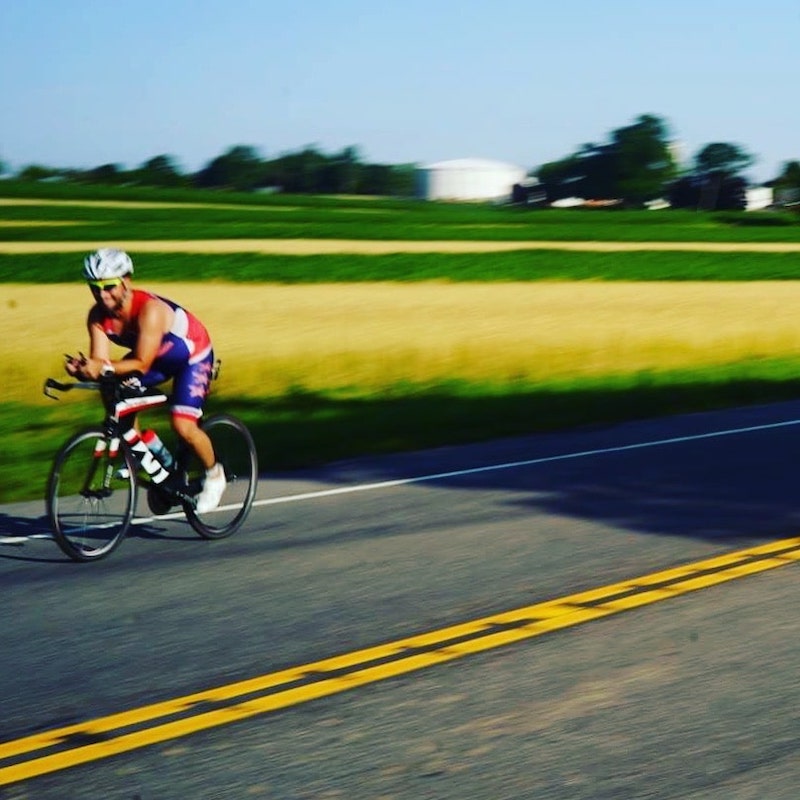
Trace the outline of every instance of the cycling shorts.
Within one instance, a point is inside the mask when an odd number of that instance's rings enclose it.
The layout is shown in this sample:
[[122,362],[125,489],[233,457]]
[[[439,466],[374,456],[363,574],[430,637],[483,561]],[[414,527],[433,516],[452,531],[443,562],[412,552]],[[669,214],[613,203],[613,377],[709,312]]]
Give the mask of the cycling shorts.
[[[189,418],[197,420],[202,416],[204,403],[209,392],[213,372],[214,354],[210,347],[199,361],[191,357],[185,340],[169,332],[164,337],[159,353],[149,369],[141,378],[143,385],[151,387],[171,379],[173,380],[170,408],[173,416]],[[134,357],[132,352],[127,354],[126,358]]]

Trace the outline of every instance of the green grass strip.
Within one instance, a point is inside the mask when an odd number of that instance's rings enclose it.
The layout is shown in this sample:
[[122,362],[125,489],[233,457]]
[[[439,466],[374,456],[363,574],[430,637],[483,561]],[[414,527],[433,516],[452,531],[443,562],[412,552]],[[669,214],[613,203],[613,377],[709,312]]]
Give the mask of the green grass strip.
[[[133,253],[138,282],[212,280],[293,284],[384,281],[435,281],[470,282],[582,280],[629,281],[751,281],[800,279],[800,253],[729,253],[640,251],[610,253],[543,250],[538,251],[468,254],[429,254],[278,256],[242,253],[218,255],[159,253]],[[82,266],[82,254],[0,255],[0,282],[58,283],[80,281]]]
[[[26,200],[26,204],[0,204],[0,241],[80,241],[287,238],[386,240],[528,241],[532,240],[645,242],[649,241],[772,242],[800,242],[800,215],[787,212],[730,212],[710,213],[680,210],[659,211],[526,209],[484,204],[453,204],[379,198],[338,198],[289,195],[235,195],[222,192],[166,192],[87,187],[21,185],[0,181],[0,197]],[[107,200],[124,201],[112,206],[96,204]],[[55,205],[46,204],[51,198],[60,201]]]

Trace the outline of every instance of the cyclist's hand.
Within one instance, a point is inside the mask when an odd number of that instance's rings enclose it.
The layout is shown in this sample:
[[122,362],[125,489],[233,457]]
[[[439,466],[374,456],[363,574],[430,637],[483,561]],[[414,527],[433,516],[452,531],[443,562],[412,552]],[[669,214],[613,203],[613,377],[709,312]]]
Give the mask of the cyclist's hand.
[[82,353],[78,357],[67,354],[65,356],[65,369],[68,374],[74,377],[82,377],[82,370],[86,363],[86,358]]
[[85,380],[94,381],[98,380],[102,372],[104,362],[102,359],[90,357],[85,357],[80,369],[80,376]]

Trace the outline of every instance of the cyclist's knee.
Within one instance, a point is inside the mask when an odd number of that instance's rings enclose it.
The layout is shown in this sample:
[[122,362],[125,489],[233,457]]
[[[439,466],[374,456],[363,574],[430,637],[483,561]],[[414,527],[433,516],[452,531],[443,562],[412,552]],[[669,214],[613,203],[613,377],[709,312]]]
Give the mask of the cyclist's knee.
[[186,416],[172,415],[172,426],[177,435],[190,442],[195,436],[198,430],[198,419]]

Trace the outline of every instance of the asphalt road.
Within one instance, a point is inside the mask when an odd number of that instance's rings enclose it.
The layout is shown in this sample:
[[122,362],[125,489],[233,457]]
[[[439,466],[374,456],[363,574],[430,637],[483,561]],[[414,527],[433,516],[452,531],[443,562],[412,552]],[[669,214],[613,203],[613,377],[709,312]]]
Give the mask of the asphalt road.
[[[244,528],[228,541],[204,542],[177,520],[141,525],[107,561],[73,565],[45,538],[0,547],[4,623],[0,642],[0,798],[4,800],[246,798],[609,798],[796,799],[800,785],[800,663],[797,554],[800,534],[797,467],[800,444],[800,402],[335,464],[313,473],[264,474],[256,507]],[[441,629],[607,587],[600,595],[617,595],[636,578],[756,547],[794,552],[793,559],[767,558],[764,571],[732,570],[725,582],[692,591],[663,592],[654,601],[494,647],[459,650]],[[214,688],[201,702],[181,704],[175,736],[148,744],[148,723],[131,724],[139,742],[76,766],[77,753],[123,739],[116,721],[104,734],[90,721],[163,703]],[[338,666],[370,660],[362,651],[428,633],[441,644],[435,657],[392,677],[381,660],[366,681]],[[259,705],[264,689],[234,696],[230,685],[285,670],[304,677],[275,711]],[[0,535],[9,540],[45,531],[40,503],[0,507]],[[7,756],[20,741],[70,727],[76,732],[33,756]],[[32,778],[3,780],[20,762],[30,763]],[[223,723],[196,730],[204,712],[223,714]],[[314,697],[314,677],[331,678],[332,691]]]

